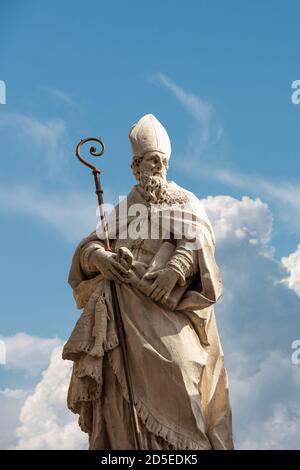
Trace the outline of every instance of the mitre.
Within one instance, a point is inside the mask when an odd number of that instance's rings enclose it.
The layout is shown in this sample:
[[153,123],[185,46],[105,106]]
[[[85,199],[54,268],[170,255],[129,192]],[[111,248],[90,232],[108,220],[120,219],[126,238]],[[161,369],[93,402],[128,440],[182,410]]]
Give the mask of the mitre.
[[143,156],[147,151],[157,151],[164,154],[168,160],[170,158],[171,150],[171,145],[169,137],[166,130],[154,115],[150,114],[147,114],[140,119],[131,129],[129,133],[129,137],[132,149],[133,157]]

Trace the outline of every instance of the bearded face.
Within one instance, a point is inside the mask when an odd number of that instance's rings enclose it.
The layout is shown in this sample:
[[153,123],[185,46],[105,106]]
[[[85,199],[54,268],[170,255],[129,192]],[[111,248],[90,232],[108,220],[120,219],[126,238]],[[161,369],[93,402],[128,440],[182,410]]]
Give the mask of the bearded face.
[[140,185],[143,190],[145,199],[149,202],[153,203],[157,203],[161,202],[164,191],[167,186],[166,175],[166,166],[167,162],[163,158],[163,154],[154,151],[152,152],[146,152],[139,164],[139,177],[138,177]]
[[135,175],[139,183],[146,201],[153,204],[161,204],[165,203],[169,204],[173,204],[177,202],[183,202],[178,200],[178,192],[175,193],[168,183],[166,177],[168,162],[164,154],[156,151],[150,151],[145,153],[143,157],[136,162],[136,166],[132,166]]

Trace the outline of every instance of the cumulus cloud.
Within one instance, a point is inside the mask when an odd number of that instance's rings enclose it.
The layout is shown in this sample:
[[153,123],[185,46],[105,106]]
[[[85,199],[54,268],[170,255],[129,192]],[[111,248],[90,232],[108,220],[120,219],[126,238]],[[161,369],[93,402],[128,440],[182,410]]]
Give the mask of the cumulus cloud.
[[15,369],[23,370],[32,375],[38,375],[42,370],[48,366],[49,362],[49,358],[53,348],[61,344],[63,342],[58,338],[43,338],[32,336],[22,332],[21,332],[11,336],[2,338],[6,349],[6,363],[5,368],[6,370]]
[[236,335],[234,348],[230,347],[229,356],[236,351],[246,351],[252,354],[263,355],[280,346],[285,349],[289,347],[295,328],[299,323],[299,301],[281,282],[286,275],[285,269],[274,257],[270,240],[272,225],[272,215],[267,205],[258,200],[253,201],[248,198],[243,198],[239,201],[235,199],[221,196],[204,200],[209,215],[214,223],[217,236],[217,257],[222,271],[225,288],[223,299],[218,307],[220,321],[226,314],[226,323],[221,325],[231,338]]
[[[259,199],[244,197],[240,200],[226,196],[207,197],[203,202],[215,229],[217,241],[216,257],[221,269],[224,285],[224,296],[215,308],[230,381],[230,393],[233,411],[235,448],[276,449],[299,448],[298,432],[299,428],[300,367],[292,364],[291,357],[293,352],[291,345],[300,330],[299,299],[286,282],[281,281],[286,278],[286,269],[297,265],[298,257],[289,256],[281,263],[275,259],[272,247],[272,215],[268,205]],[[60,348],[55,347],[49,366],[34,390],[24,398],[22,391],[4,391],[2,395],[7,400],[21,400],[20,426],[18,427],[16,448],[27,448],[43,449],[84,448],[87,443],[86,435],[79,430],[76,418],[66,409],[66,396],[70,375],[70,363],[61,361]]]
[[299,449],[299,422],[300,414],[298,405],[300,390],[300,367],[292,366],[288,355],[276,350],[265,355],[263,360],[257,364],[257,368],[252,374],[237,371],[231,375],[231,398],[234,405],[234,418],[236,425],[236,446],[240,449]]
[[81,449],[87,447],[87,437],[79,429],[76,417],[66,408],[67,392],[71,371],[71,362],[62,360],[61,356],[62,350],[62,341],[57,338],[44,338],[34,337],[24,333],[20,333],[12,337],[6,337],[5,342],[7,349],[7,356],[6,375],[9,371],[22,370],[26,374],[36,374],[36,384],[33,389],[7,388],[0,390],[1,423],[0,428],[0,449]]
[[4,450],[10,448],[16,444],[16,429],[20,424],[19,418],[22,407],[29,392],[28,390],[16,389],[11,389],[7,388],[0,391],[0,407],[1,411],[0,434],[0,449]]
[[202,201],[213,226],[219,244],[229,240],[246,240],[252,244],[258,244],[265,247],[270,238],[272,230],[273,220],[272,215],[267,205],[258,198],[254,200],[246,196],[242,197],[241,201],[229,196],[210,196]]
[[289,273],[288,277],[283,280],[289,288],[295,291],[300,298],[300,244],[299,244],[296,251],[292,253],[287,257],[283,257],[281,261],[283,265]]
[[62,361],[61,356],[62,347],[58,347],[53,350],[47,370],[43,372],[41,381],[37,385],[35,389],[26,399],[21,411],[20,416],[21,425],[16,432],[18,440],[16,449],[54,450],[69,449],[84,449],[87,445],[87,436],[79,430],[76,417],[67,409],[66,404],[67,391],[71,372],[71,363],[68,361]]
[[[40,380],[41,371],[45,369],[49,366],[49,359],[54,348],[63,343],[59,338],[42,338],[29,335],[25,333],[18,333],[15,335],[7,337],[2,337],[1,341],[4,345],[6,350],[6,364],[2,366],[0,371],[4,382],[12,377],[12,382],[19,381],[22,388],[10,388],[0,389],[0,406],[1,412],[0,435],[0,448],[5,449],[10,448],[15,446],[17,442],[16,429],[20,424],[20,414],[26,399],[32,391],[30,387],[32,383]],[[29,376],[31,380],[27,380]]]
[[278,217],[285,225],[300,234],[300,210],[298,202],[300,197],[300,184],[289,181],[276,180],[272,181],[257,175],[247,175],[241,172],[224,168],[224,163],[221,168],[217,165],[209,165],[201,168],[202,175],[216,180],[231,187],[237,188],[241,190],[249,192],[251,194],[259,194],[266,200],[272,202],[274,208]]
[[[282,282],[286,275],[285,267],[274,258],[274,251],[271,245],[272,223],[272,215],[268,206],[259,199],[253,200],[245,196],[240,200],[225,196],[208,197],[203,202],[215,228],[217,240],[217,259],[221,269],[224,285],[224,297],[216,307],[217,317],[230,380],[230,391],[233,411],[235,443],[237,448],[280,449],[299,448],[300,443],[297,437],[299,415],[298,411],[300,370],[291,361],[292,350],[291,345],[300,330],[299,300]],[[292,265],[290,260],[286,264]]]

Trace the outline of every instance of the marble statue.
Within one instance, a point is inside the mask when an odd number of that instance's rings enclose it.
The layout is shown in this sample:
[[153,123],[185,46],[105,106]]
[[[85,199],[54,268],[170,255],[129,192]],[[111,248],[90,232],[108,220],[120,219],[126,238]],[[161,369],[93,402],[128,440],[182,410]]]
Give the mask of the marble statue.
[[[89,436],[89,449],[134,449],[124,371],[112,308],[110,281],[115,281],[126,337],[134,397],[140,430],[142,448],[149,450],[182,450],[233,449],[231,411],[228,393],[228,380],[214,312],[214,305],[222,295],[222,283],[219,270],[214,257],[215,247],[214,232],[200,201],[194,194],[166,179],[171,152],[169,136],[160,122],[153,115],[149,114],[142,117],[131,129],[129,135],[133,155],[131,167],[137,183],[107,219],[112,252],[105,251],[100,227],[78,245],[73,258],[69,279],[77,305],[83,311],[63,351],[63,358],[74,362],[68,394],[68,408],[79,415],[79,427]],[[126,203],[126,214],[120,206]]]

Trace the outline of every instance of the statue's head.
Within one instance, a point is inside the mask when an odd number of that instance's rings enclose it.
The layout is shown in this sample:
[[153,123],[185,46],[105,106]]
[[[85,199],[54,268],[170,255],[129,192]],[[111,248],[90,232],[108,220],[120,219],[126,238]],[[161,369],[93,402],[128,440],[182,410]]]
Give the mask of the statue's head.
[[131,129],[129,135],[132,149],[133,159],[131,167],[134,175],[141,184],[150,177],[156,177],[166,179],[166,175],[171,151],[171,146],[169,137],[165,129],[159,121],[151,113],[142,117]]

